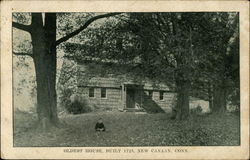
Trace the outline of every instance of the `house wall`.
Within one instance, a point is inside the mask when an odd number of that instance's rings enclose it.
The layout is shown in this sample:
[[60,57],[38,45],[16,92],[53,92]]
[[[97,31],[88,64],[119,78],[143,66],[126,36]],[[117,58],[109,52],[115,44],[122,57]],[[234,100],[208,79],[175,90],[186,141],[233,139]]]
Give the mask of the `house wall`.
[[151,97],[153,98],[149,97],[149,91],[144,91],[143,100],[143,104],[145,109],[151,110],[155,112],[160,112],[164,111],[164,112],[168,113],[172,111],[172,108],[175,104],[176,100],[176,93],[170,92],[164,92],[163,94],[163,98],[161,101],[159,97],[160,95],[159,91],[153,91],[153,96]]
[[94,93],[94,97],[89,97],[89,87],[78,87],[78,95],[82,100],[86,100],[87,104],[91,107],[95,109],[106,110],[118,110],[118,107],[122,106],[121,95],[121,91],[120,89],[112,88],[106,88],[106,98],[101,98],[101,88],[94,88],[95,92]]
[[154,92],[153,100],[166,112],[170,112],[172,111],[172,107],[175,105],[176,99],[176,93],[170,92],[164,92],[163,95],[163,100],[160,100],[159,98],[160,94],[159,96],[160,93],[158,92]]
[[[86,70],[87,66],[82,64],[78,66],[78,76],[77,78],[78,94],[81,99],[85,99],[91,107],[101,109],[120,110],[124,109],[124,105],[122,97],[122,90],[121,86],[125,83],[130,83],[132,84],[137,83],[131,79],[112,76],[100,77],[100,75],[96,75],[93,72],[93,75],[89,76],[86,74]],[[170,91],[169,87],[163,84],[157,84],[157,86],[153,85],[153,83],[147,80],[143,81],[144,90],[135,90],[135,102],[141,105],[146,111],[159,112],[171,112],[171,108],[175,103],[176,99],[175,93],[171,92]],[[89,97],[89,87],[95,88],[95,97]],[[101,88],[106,88],[107,98],[101,98]],[[163,100],[159,100],[159,91],[164,91]],[[151,99],[148,95],[148,90],[153,91],[153,96]]]
[[[80,98],[81,99],[86,101],[89,106],[95,109],[106,110],[120,110],[124,109],[123,103],[122,100],[122,91],[121,89],[113,88],[106,88],[106,92],[107,96],[106,98],[101,98],[101,88],[95,88],[94,97],[89,97],[89,87],[79,87],[78,90],[78,94]],[[175,93],[168,92],[164,92],[163,99],[164,100],[159,100],[159,91],[153,91],[153,96],[151,99],[148,95],[148,91],[142,91],[142,93],[138,90],[136,91],[135,92],[135,103],[137,103],[143,108],[147,111],[152,112],[161,112],[163,111],[167,113],[171,112],[172,106],[175,105],[176,99]]]

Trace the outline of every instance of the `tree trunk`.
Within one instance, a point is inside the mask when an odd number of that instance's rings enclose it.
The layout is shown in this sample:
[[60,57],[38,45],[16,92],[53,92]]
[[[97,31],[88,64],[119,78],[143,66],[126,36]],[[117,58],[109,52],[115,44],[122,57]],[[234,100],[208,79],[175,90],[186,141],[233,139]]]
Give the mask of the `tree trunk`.
[[183,79],[184,75],[179,73],[176,81],[177,95],[177,103],[175,107],[172,111],[171,119],[183,120],[188,118],[189,116],[189,93],[190,85],[189,81]]
[[177,68],[175,78],[175,82],[176,86],[177,96],[176,113],[175,119],[179,120],[183,120],[188,118],[189,116],[189,97],[190,83],[189,76],[190,70],[188,62],[188,57],[184,54],[178,58],[176,56]]
[[56,23],[56,18],[54,13],[45,14],[46,18],[45,19],[45,26],[43,25],[42,14],[40,13],[32,13],[32,31],[31,33],[33,49],[34,61],[36,74],[37,90],[37,112],[39,121],[43,129],[47,129],[48,127],[53,125],[57,125],[58,121],[57,111],[56,109],[57,105],[56,100],[56,91],[55,87],[56,83],[56,49],[54,45],[56,39],[55,35]]
[[176,119],[179,120],[183,120],[188,118],[189,114],[189,87],[190,87],[188,82],[184,81],[182,82],[178,82],[177,85],[177,98],[176,115]]
[[48,93],[50,96],[52,120],[54,124],[57,124],[58,122],[57,107],[57,103],[56,84],[56,71],[57,67],[56,54],[56,45],[55,47],[56,39],[56,13],[45,13],[45,26],[46,42],[47,42],[46,46],[48,54],[48,69],[49,67],[48,73],[48,77],[49,93]]
[[210,82],[208,84],[208,97],[209,105],[209,109],[212,110],[213,106],[213,97],[212,86]]
[[226,90],[224,86],[222,85],[218,86],[216,86],[214,87],[213,96],[213,105],[212,112],[216,113],[217,112],[222,112],[226,111]]

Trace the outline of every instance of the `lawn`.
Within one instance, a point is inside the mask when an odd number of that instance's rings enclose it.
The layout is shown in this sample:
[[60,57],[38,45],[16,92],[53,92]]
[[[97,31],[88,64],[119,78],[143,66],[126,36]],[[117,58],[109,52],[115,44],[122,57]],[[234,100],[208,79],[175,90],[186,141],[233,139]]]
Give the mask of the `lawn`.
[[[60,117],[60,119],[63,123],[63,127],[52,129],[46,132],[43,132],[35,127],[36,118],[34,114],[27,113],[18,111],[14,115],[14,147],[23,146],[92,146],[206,146],[217,145],[221,146],[226,145],[239,145],[240,141],[239,136],[239,116],[234,114],[226,113],[221,115],[193,116],[187,120],[181,121],[170,120],[170,115],[161,113],[155,114],[139,114],[128,112],[106,112],[96,113],[98,112],[75,115],[65,115]],[[94,127],[99,117],[102,117],[107,130],[106,132],[95,132]]]

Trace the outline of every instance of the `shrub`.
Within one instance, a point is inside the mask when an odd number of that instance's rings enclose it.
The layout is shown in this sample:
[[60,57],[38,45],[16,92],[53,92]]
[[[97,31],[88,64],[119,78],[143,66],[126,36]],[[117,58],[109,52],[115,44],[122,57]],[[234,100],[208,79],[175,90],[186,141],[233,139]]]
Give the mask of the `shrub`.
[[70,98],[73,93],[73,90],[69,88],[63,88],[62,90],[61,88],[61,93],[59,97],[58,95],[59,99],[59,100],[61,108],[60,107],[57,109],[61,109],[65,108],[67,109],[71,104],[71,102]]
[[70,104],[66,106],[66,110],[70,113],[74,114],[87,113],[92,111],[91,107],[89,107],[85,100],[80,100],[82,101],[76,100],[70,103]]

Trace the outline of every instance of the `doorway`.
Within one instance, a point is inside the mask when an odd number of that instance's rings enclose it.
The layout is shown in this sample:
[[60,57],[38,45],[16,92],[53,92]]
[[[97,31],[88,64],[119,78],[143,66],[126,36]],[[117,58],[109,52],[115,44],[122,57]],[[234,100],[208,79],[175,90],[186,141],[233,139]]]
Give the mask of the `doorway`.
[[135,90],[133,89],[127,89],[126,96],[126,108],[135,108]]

